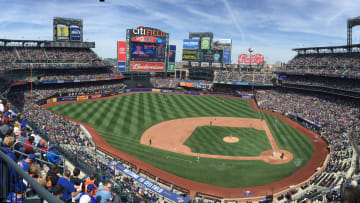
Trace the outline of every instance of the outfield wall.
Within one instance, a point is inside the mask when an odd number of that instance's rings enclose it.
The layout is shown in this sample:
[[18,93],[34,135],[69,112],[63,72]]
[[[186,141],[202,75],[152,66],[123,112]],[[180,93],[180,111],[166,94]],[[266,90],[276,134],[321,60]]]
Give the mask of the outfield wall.
[[38,101],[37,104],[41,106],[42,105],[60,102],[67,101],[81,101],[98,98],[102,98],[109,97],[126,93],[141,92],[157,92],[174,94],[193,95],[201,95],[218,96],[222,96],[235,97],[239,98],[250,99],[254,96],[244,95],[235,94],[215,93],[193,92],[175,90],[157,89],[152,89],[146,88],[144,89],[127,89],[123,91],[106,93],[104,94],[95,94],[78,96],[56,97]]

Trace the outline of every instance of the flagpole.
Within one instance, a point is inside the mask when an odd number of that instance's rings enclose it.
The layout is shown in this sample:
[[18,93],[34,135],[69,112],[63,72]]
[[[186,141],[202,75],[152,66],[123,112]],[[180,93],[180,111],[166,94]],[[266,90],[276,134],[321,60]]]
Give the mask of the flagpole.
[[32,64],[30,64],[31,68],[31,102],[33,102],[33,77],[32,74],[33,76],[32,71],[32,66],[33,68]]

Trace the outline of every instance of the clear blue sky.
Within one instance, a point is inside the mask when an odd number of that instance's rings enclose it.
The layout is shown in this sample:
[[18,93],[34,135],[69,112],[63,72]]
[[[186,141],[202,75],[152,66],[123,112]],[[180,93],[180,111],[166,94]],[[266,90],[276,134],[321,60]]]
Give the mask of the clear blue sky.
[[[356,0],[317,0],[313,1],[301,0],[170,0],[105,0],[105,3],[101,3],[97,0],[0,0],[0,38],[15,39],[31,39],[52,40],[52,23],[53,17],[81,18],[84,22],[84,39],[96,42],[96,52],[103,58],[116,58],[116,41],[125,39],[125,29],[141,25],[158,28],[170,34],[170,43],[177,45],[176,61],[181,61],[182,40],[188,37],[188,32],[204,32],[209,31],[213,32],[215,38],[231,38],[233,42],[232,58],[234,63],[238,54],[247,53],[248,47],[253,47],[255,52],[263,54],[270,63],[277,61],[288,62],[295,54],[290,48],[306,46],[318,46],[341,45],[346,44],[346,20],[360,15],[360,2]],[[353,32],[353,43],[360,43],[360,28],[354,27]]]

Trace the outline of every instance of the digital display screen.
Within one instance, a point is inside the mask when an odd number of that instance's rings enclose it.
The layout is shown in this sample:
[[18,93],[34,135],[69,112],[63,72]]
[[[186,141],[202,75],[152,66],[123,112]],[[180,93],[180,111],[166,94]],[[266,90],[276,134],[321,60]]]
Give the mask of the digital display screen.
[[166,48],[164,44],[146,43],[137,42],[133,42],[131,46],[131,60],[134,61],[155,61],[153,62],[160,61],[164,61]]

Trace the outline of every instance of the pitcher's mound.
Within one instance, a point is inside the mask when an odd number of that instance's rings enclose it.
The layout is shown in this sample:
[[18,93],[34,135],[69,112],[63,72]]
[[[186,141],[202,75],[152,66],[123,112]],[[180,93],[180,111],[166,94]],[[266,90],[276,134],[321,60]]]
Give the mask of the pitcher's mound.
[[226,136],[228,137],[224,137],[223,140],[224,142],[229,143],[236,143],[240,140],[238,139],[240,138],[234,137]]

